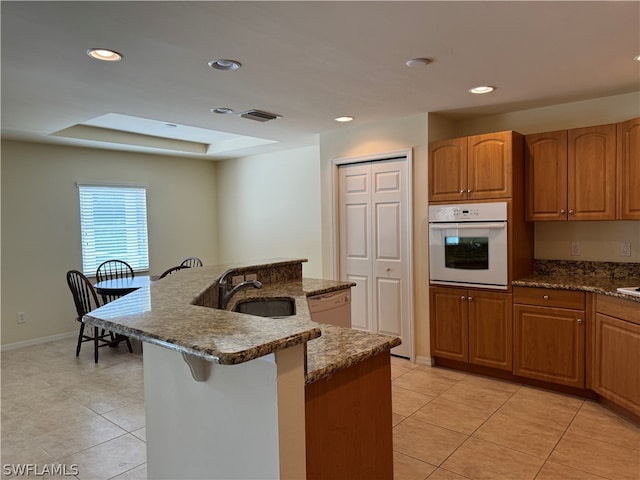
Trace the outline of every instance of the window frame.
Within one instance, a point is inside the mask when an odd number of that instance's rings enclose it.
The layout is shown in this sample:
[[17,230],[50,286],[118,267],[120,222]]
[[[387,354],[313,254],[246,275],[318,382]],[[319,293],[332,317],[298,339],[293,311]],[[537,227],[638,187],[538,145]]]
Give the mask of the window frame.
[[148,211],[147,204],[147,186],[126,184],[77,182],[79,200],[82,270],[85,275],[94,277],[98,266],[104,261],[114,259],[122,260],[130,264],[135,273],[149,271]]

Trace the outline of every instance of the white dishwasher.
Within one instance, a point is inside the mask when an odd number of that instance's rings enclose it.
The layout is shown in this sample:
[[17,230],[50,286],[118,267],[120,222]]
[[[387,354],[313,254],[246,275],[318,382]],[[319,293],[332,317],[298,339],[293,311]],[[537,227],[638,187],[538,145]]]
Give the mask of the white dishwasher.
[[351,328],[351,289],[341,290],[307,297],[310,315],[312,320],[319,323],[329,324],[337,326]]

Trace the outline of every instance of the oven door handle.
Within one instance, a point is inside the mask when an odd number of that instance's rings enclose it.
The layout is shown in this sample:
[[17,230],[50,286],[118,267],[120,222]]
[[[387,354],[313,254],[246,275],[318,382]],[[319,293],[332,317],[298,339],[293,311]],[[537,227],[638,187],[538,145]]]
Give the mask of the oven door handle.
[[504,229],[506,226],[506,222],[501,222],[499,223],[482,223],[484,224],[476,223],[455,223],[433,224],[430,225],[430,228],[436,230],[459,229]]

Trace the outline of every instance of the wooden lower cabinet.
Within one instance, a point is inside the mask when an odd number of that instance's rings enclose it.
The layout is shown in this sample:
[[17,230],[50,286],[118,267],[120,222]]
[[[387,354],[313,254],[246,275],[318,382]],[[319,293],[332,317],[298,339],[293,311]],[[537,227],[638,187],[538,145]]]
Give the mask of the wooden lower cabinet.
[[392,418],[390,355],[387,351],[305,386],[306,451],[307,479],[329,480],[334,479],[367,480],[372,479],[393,480],[393,470]]
[[512,294],[443,287],[430,287],[431,356],[445,358],[511,371],[512,367]]
[[581,388],[585,387],[585,342],[584,311],[515,304],[514,309],[514,358],[513,373],[516,375]]
[[468,362],[468,313],[467,290],[463,289],[430,287],[430,318],[431,340],[431,356],[447,358],[464,362]]
[[597,312],[595,316],[592,389],[598,394],[634,414],[640,417],[640,304],[609,297],[598,295],[597,302]]
[[514,356],[513,373],[516,375],[579,388],[585,388],[586,297],[585,292],[553,289],[525,287],[514,287]]

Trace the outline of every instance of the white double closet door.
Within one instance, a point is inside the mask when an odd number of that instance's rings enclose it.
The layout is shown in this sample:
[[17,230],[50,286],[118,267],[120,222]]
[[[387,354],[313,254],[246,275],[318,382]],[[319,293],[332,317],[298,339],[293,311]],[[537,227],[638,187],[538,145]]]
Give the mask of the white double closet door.
[[398,159],[339,165],[339,229],[340,275],[341,280],[356,282],[356,286],[352,290],[352,328],[400,337],[403,343],[392,350],[392,354],[412,358],[412,321],[410,267],[410,184],[408,159],[404,157]]

